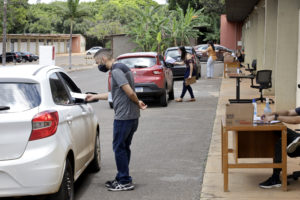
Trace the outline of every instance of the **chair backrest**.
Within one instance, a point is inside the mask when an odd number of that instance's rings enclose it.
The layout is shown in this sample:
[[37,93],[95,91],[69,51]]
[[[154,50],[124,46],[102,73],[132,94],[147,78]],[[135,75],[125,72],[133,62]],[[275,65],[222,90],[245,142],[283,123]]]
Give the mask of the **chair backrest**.
[[259,70],[261,71],[257,71],[256,76],[256,83],[260,85],[261,87],[265,89],[273,87],[272,86],[272,70]]

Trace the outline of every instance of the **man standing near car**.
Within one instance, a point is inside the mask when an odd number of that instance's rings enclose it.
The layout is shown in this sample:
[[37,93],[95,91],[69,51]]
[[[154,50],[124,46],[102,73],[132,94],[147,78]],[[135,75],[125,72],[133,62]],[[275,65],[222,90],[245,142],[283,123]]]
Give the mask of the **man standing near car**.
[[[103,72],[111,71],[112,76],[111,83],[111,92],[115,114],[113,128],[113,149],[114,151],[116,164],[118,172],[114,180],[105,182],[105,184],[109,191],[119,191],[134,190],[134,187],[131,176],[129,174],[129,167],[131,151],[130,147],[134,132],[137,130],[138,124],[138,120],[140,116],[140,109],[145,110],[147,107],[144,102],[139,100],[134,90],[134,78],[132,72],[125,64],[119,63],[114,63],[111,49],[100,49],[94,56],[98,69]],[[108,92],[103,94],[88,94],[86,98],[87,101],[100,100],[108,100]]]

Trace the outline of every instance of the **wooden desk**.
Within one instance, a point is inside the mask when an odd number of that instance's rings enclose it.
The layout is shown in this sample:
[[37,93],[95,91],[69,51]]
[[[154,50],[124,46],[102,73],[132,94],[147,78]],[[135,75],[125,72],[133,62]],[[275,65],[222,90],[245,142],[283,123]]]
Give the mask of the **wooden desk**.
[[[227,192],[228,190],[228,176],[229,168],[282,168],[282,189],[287,192],[287,155],[286,151],[287,141],[287,128],[284,124],[280,123],[274,124],[250,125],[230,126],[226,126],[225,121],[226,120],[222,120],[221,125],[222,163],[222,172],[224,175],[224,191]],[[274,150],[276,141],[280,138],[281,135],[282,141],[282,163],[238,163],[238,158],[273,158],[274,154]],[[233,150],[228,148],[228,131],[233,131],[233,136],[234,141],[233,146]],[[228,163],[228,153],[234,153],[235,163]]]

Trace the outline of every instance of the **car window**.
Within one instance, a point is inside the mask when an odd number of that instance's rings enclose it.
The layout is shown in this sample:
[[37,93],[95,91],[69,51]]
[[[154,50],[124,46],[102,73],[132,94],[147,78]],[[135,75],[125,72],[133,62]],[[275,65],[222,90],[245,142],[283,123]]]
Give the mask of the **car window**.
[[180,57],[180,55],[178,49],[173,49],[175,50],[168,50],[166,54],[166,58],[168,56],[174,58]]
[[29,83],[0,83],[0,92],[1,96],[0,101],[0,106],[6,106],[10,108],[4,110],[0,110],[0,113],[7,112],[20,112],[32,109],[40,105],[41,101],[40,91],[40,87],[39,84]]
[[[81,91],[78,87],[68,75],[62,72],[59,72],[59,73],[61,77],[65,83],[66,86],[70,93],[72,92],[75,93],[81,93]],[[79,103],[83,103],[84,101],[84,99],[79,99],[75,102]],[[75,99],[72,99],[73,103]]]
[[57,104],[62,105],[66,105],[71,103],[68,92],[67,91],[63,83],[59,78],[56,73],[52,73],[49,78],[51,90],[53,101]]
[[151,67],[155,65],[156,65],[156,58],[154,57],[131,57],[129,58],[121,58],[117,60],[118,63],[122,63],[127,65],[130,68],[144,68]]

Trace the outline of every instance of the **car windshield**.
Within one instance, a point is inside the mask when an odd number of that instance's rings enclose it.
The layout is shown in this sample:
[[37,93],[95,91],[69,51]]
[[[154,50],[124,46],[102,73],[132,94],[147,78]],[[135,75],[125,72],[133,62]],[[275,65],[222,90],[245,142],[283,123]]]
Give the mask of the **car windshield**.
[[0,92],[1,96],[0,101],[0,107],[4,108],[6,109],[0,109],[0,114],[4,112],[20,112],[34,108],[40,105],[41,101],[40,93],[40,89],[38,84],[28,83],[0,83]]
[[152,57],[132,57],[128,58],[121,58],[116,62],[125,64],[130,68],[145,68],[154,66],[156,63],[156,58]]
[[[173,50],[168,50],[166,54],[166,57],[168,57],[168,56],[173,58],[176,59],[181,56],[178,50],[179,49],[171,49]],[[187,49],[186,47],[186,51],[191,54],[192,54],[192,50],[191,49]]]

